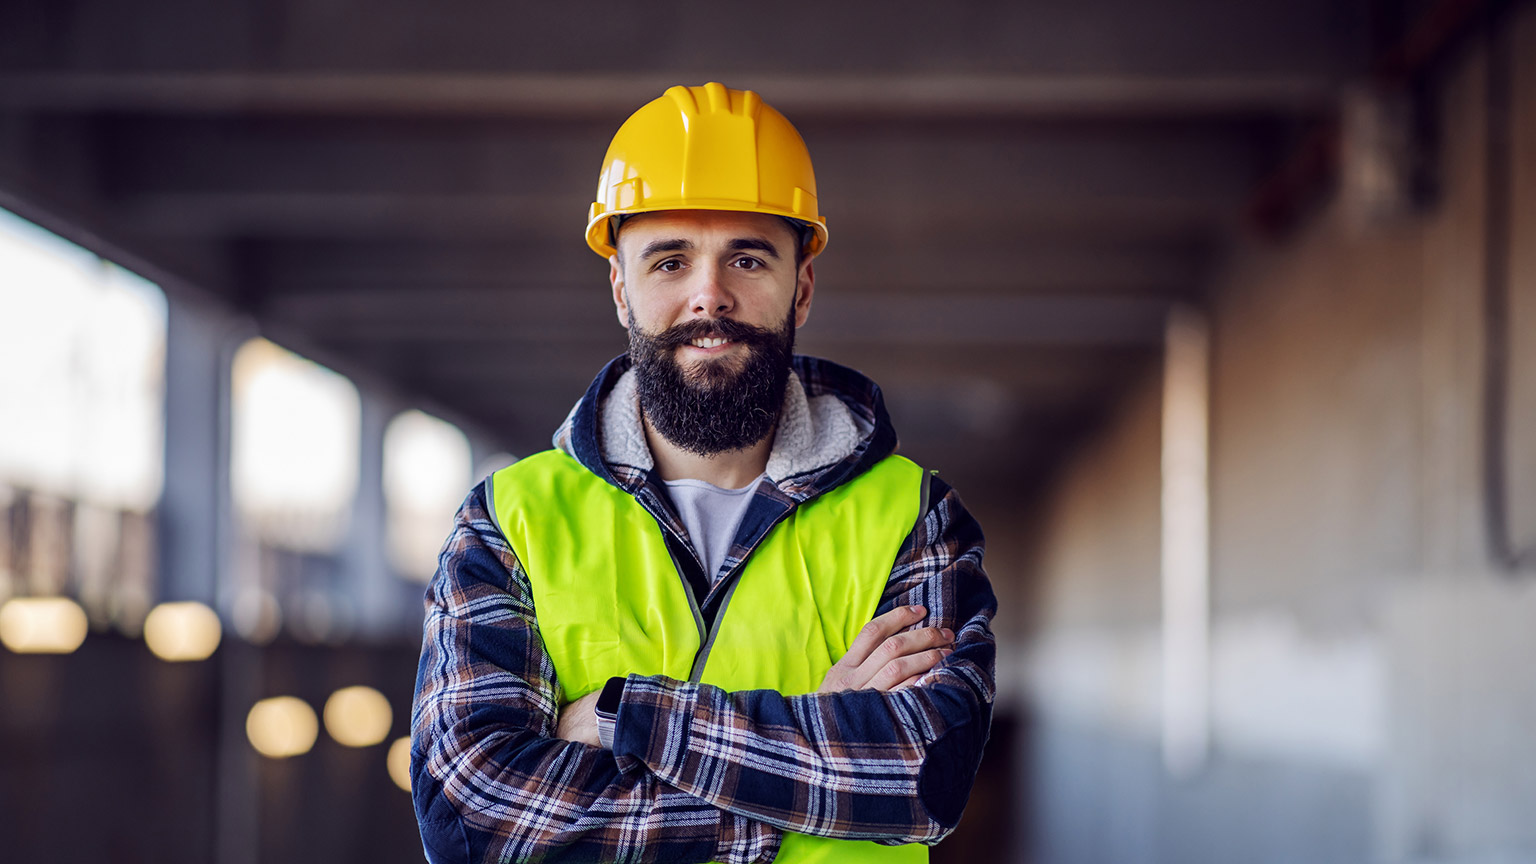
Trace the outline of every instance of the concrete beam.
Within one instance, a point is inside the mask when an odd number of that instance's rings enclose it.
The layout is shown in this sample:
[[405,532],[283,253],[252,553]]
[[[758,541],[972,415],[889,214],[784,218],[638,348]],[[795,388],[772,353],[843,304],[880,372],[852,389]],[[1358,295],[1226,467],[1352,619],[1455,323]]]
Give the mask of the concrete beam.
[[[1201,284],[1213,241],[1188,236],[1166,224],[1139,236],[1106,230],[1089,233],[1059,224],[1035,228],[1008,217],[896,227],[880,214],[855,213],[838,220],[828,252],[815,260],[821,294],[923,294],[942,289],[967,294],[1042,293],[1182,294]],[[583,245],[580,222],[564,224],[564,243],[515,235],[501,238],[386,241],[368,237],[328,240],[289,238],[262,240],[251,251],[268,311],[302,320],[357,319],[442,314],[478,314],[499,308],[536,311],[552,304],[587,301],[596,296],[606,303],[608,266]]]
[[[1066,345],[1143,346],[1160,344],[1162,323],[1171,300],[1157,297],[996,295],[972,296],[948,292],[917,295],[836,294],[818,295],[810,322],[800,332],[800,340],[816,345],[875,344],[889,347],[917,345]],[[519,302],[486,309],[446,309],[427,320],[392,313],[384,320],[304,317],[317,336],[336,346],[382,344],[415,349],[440,346],[515,345],[546,351],[623,339],[608,297],[600,295],[579,302],[555,292],[518,292]],[[430,313],[425,303],[417,307]]]
[[[1014,345],[980,344],[960,352],[947,347],[896,348],[851,342],[842,344],[796,345],[796,350],[864,370],[895,391],[906,388],[934,390],[962,381],[987,380],[1011,391],[1039,394],[1053,401],[1069,401],[1107,375],[1113,377],[1157,354],[1157,349],[1133,345],[1109,347],[1090,345]],[[561,405],[561,417],[606,362],[626,348],[621,338],[612,345],[600,348],[578,346],[562,352],[538,345],[533,350],[508,342],[495,346],[461,346],[426,352],[403,352],[371,345],[357,349],[358,355],[372,358],[379,366],[399,365],[402,375],[429,382],[445,401],[461,404],[461,397],[476,394],[481,403],[505,400],[519,409],[545,399]]]
[[[302,217],[307,208],[330,206],[367,211],[392,203],[424,209],[425,218],[438,218],[443,208],[525,210],[544,219],[574,206],[572,220],[583,219],[607,142],[622,113],[603,124],[556,124],[318,120],[310,121],[135,118],[102,123],[94,127],[104,189],[112,199],[143,206],[145,201],[216,203],[227,195],[229,207],[287,207],[276,215]],[[937,202],[974,210],[991,205],[1014,210],[1033,201],[1120,199],[1131,201],[1227,202],[1248,192],[1267,155],[1254,129],[1243,125],[1106,123],[822,126],[800,123],[818,167],[818,191],[828,211],[847,213],[856,207]]]
[[[971,74],[1049,75],[1111,73],[1129,77],[1199,75],[1210,77],[1295,73],[1339,77],[1363,65],[1368,6],[1361,2],[1302,0],[1232,3],[1221,0],[1178,0],[1156,4],[1111,0],[1082,3],[1030,3],[984,0],[953,6],[898,0],[857,0],[804,11],[678,0],[642,5],[606,0],[578,4],[479,4],[447,14],[425,14],[410,0],[316,0],[295,8],[242,0],[212,6],[168,0],[126,6],[106,0],[75,0],[61,8],[57,0],[11,0],[0,8],[0,33],[7,34],[6,68],[18,71],[90,71],[107,74],[204,73],[240,74],[257,69],[291,76],[327,72],[365,75],[388,69],[466,75],[489,74],[625,77],[644,70],[667,82],[722,75],[728,82],[787,67],[808,79],[854,72],[881,76],[922,75],[933,70],[958,70]],[[573,95],[582,102],[605,97],[585,89]]]
[[[443,73],[303,74],[242,73],[110,74],[51,72],[0,74],[0,109],[19,111],[115,112],[176,115],[382,116],[424,118],[526,118],[609,121],[623,117],[687,76],[646,74],[447,74]],[[817,76],[752,75],[730,83],[758,90],[774,105],[797,119],[835,120],[924,119],[1185,119],[1313,115],[1332,110],[1337,80],[1304,72],[1241,76],[1009,75],[914,74]]]

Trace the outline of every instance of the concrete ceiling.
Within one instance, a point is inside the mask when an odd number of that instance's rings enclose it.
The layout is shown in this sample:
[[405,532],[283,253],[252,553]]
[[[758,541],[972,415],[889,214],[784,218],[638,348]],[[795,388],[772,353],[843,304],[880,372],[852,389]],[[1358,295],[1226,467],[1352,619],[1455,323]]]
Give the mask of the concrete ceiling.
[[818,300],[800,348],[862,368],[883,384],[906,451],[967,488],[1004,489],[1039,479],[1132,377],[1154,372],[1167,306],[1205,298],[1211,265],[1242,228],[1244,208],[1308,128],[1332,115],[1341,88],[1367,68],[1386,5],[1318,0],[916,4],[871,0],[810,6],[689,2],[550,4],[325,0],[232,3],[9,0],[0,7],[0,202],[148,268],[172,290],[213,297],[255,318],[273,337],[347,373],[382,381],[520,454],[539,449],[597,369],[625,346],[606,291],[606,265],[585,248],[580,234],[607,139],[628,113],[672,84],[713,80],[755,89],[797,123],[813,154],[832,241],[818,265]]

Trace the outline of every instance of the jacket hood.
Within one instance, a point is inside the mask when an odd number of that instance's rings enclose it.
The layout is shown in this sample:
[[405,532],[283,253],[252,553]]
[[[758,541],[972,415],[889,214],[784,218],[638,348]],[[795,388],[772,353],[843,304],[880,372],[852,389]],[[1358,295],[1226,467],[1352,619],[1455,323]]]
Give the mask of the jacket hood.
[[[792,369],[767,467],[768,477],[785,493],[800,501],[826,492],[896,451],[897,439],[877,384],[859,372],[826,360],[797,354],[792,360]],[[578,460],[592,472],[633,494],[650,479],[655,464],[643,434],[635,375],[627,353],[607,363],[554,435],[553,444]]]

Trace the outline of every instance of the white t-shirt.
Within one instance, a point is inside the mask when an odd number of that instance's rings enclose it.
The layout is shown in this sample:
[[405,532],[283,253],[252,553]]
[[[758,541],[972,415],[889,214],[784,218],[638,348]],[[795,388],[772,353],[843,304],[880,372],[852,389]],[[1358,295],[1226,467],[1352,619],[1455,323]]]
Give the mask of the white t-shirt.
[[712,585],[719,578],[721,566],[728,554],[741,522],[752,499],[753,490],[767,474],[763,474],[741,489],[723,489],[705,481],[690,479],[664,481],[670,496],[709,577]]

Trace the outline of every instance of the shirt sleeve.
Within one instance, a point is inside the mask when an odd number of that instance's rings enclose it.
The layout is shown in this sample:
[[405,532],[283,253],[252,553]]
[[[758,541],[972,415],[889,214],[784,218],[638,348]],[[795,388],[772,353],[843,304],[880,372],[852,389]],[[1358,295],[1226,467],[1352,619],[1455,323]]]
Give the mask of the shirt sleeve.
[[930,614],[919,626],[945,626],[956,632],[955,650],[914,686],[888,693],[866,690],[787,697],[770,690],[727,692],[716,687],[657,676],[629,676],[613,733],[618,767],[641,765],[662,781],[721,809],[796,832],[887,843],[936,843],[956,827],[970,791],[988,734],[994,693],[995,644],[990,625],[997,604],[982,566],[984,540],[979,526],[952,489],[934,477],[933,503],[896,559],[879,614],[901,605],[922,604]]
[[462,505],[427,592],[423,645],[412,712],[411,768],[414,804],[427,857],[435,864],[489,860],[699,862],[770,862],[776,854],[782,833],[760,821],[719,808],[645,771],[620,772],[612,752],[556,738],[560,700],[554,669],[540,638],[526,575],[489,516],[482,485]]

